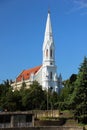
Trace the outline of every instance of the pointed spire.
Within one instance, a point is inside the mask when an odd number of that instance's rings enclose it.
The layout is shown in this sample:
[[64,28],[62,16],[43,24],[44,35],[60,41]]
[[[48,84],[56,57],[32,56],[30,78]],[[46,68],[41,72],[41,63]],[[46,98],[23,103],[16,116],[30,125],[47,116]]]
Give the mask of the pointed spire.
[[48,11],[48,13],[46,25],[45,36],[47,36],[48,34],[49,37],[52,36],[52,29],[50,16],[50,11]]
[[50,9],[48,9],[48,13],[50,14]]
[[48,10],[48,14],[47,18],[46,27],[45,31],[44,42],[49,40],[52,39],[53,39],[52,34],[52,29],[50,16],[50,10]]

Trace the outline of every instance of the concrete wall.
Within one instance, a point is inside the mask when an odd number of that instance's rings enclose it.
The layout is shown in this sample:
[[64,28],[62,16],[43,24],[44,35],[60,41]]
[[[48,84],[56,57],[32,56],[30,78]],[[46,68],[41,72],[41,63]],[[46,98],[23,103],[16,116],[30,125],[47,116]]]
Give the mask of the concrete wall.
[[59,120],[57,121],[53,120],[55,121],[47,120],[38,120],[34,121],[34,126],[41,126],[39,127],[44,126],[62,126],[65,122],[65,120]]
[[0,115],[0,128],[11,128],[20,127],[18,128],[23,127],[33,127],[34,125],[34,114],[31,113],[33,112],[1,112]]
[[[35,127],[21,128],[4,128],[3,130],[83,130],[83,127],[56,127],[52,126],[54,127],[50,126],[52,127]],[[1,130],[3,129],[0,128],[0,129]]]
[[36,111],[34,111],[35,116],[36,118],[49,117],[59,117],[59,110],[40,110],[42,111],[38,110]]

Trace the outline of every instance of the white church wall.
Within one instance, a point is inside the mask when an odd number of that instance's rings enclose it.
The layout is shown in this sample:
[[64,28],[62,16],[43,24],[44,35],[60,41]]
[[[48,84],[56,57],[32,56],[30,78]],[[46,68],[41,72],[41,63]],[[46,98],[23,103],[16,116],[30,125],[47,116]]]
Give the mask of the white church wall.
[[36,74],[35,73],[34,80],[38,81],[39,84],[42,85],[42,66]]

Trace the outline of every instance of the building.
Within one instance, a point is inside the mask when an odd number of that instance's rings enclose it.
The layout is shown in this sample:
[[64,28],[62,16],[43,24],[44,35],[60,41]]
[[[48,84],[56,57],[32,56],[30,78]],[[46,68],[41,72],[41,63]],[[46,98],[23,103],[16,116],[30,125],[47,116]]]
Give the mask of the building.
[[23,83],[25,83],[27,88],[29,88],[30,84],[32,84],[32,82],[36,80],[37,81],[42,85],[42,89],[44,90],[48,90],[48,88],[51,88],[53,92],[54,91],[58,92],[59,90],[62,86],[62,78],[60,74],[60,77],[58,77],[57,72],[57,67],[55,63],[55,48],[53,36],[51,22],[50,16],[50,12],[48,12],[48,14],[47,19],[45,32],[43,44],[43,58],[42,65],[32,68],[31,69],[22,71],[18,76],[15,81],[11,85],[15,91],[15,89],[18,89],[18,91],[21,87]]

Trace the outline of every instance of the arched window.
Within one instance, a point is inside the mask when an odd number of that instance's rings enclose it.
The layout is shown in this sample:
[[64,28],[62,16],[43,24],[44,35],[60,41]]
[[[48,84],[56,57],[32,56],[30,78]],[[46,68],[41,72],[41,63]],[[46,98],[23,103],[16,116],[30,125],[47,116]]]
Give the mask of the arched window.
[[46,57],[48,57],[48,48],[46,51]]
[[50,79],[52,79],[52,72],[50,72]]
[[50,56],[52,59],[52,48],[50,51]]

